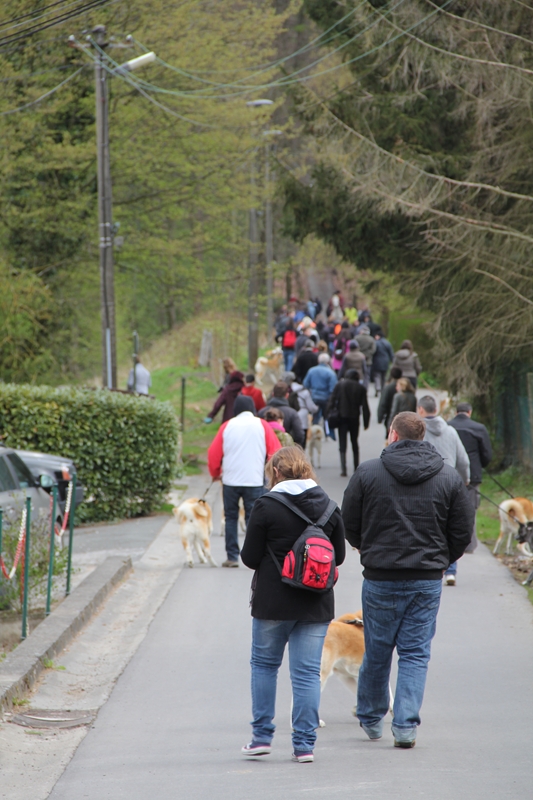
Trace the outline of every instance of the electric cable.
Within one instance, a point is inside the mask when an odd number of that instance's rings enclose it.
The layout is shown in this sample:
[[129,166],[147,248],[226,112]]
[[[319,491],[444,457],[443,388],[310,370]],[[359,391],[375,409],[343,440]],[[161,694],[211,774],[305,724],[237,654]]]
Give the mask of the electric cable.
[[59,90],[75,77],[82,72],[85,67],[83,66],[77,70],[66,78],[60,83],[38,98],[19,107],[0,112],[0,117],[2,117],[23,111],[39,103]]
[[[45,8],[52,8],[59,5],[64,7],[60,9],[56,9],[56,12],[43,9],[36,9],[30,13],[4,22],[0,22],[0,34],[19,27],[27,23],[21,22],[17,20],[23,20],[31,17],[30,21],[32,24],[59,11],[63,13],[69,8],[79,5],[82,0],[59,0],[61,1]],[[14,21],[15,24],[11,25]]]

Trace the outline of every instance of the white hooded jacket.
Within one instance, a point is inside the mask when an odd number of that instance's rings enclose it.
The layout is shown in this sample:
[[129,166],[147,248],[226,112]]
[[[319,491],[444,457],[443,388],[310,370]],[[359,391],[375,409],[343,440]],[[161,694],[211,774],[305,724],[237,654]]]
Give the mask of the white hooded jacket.
[[[468,455],[456,430],[447,424],[443,418],[439,416],[425,418],[426,430],[424,441],[431,443],[442,457],[446,463],[456,469],[466,485],[470,482],[470,464]],[[450,430],[454,433],[450,435]]]

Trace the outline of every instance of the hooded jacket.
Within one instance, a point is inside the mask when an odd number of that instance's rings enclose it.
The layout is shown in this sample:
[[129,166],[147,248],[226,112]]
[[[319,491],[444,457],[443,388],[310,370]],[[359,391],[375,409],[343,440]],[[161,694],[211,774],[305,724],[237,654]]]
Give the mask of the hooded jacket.
[[356,341],[359,343],[360,350],[365,357],[368,366],[371,366],[373,358],[377,348],[376,341],[369,333],[360,332],[356,337]]
[[362,409],[363,415],[363,419],[365,430],[368,426],[370,421],[370,411],[367,398],[367,392],[365,388],[355,376],[355,371],[350,370],[346,373],[346,377],[338,382],[331,396],[328,407],[334,407],[338,400],[338,412],[341,420],[359,420]]
[[425,418],[426,430],[424,441],[430,442],[448,465],[456,469],[466,485],[470,481],[470,462],[466,451],[462,443],[456,430],[448,425],[443,418],[439,416]]
[[456,470],[446,464],[431,444],[425,441],[402,440],[389,445],[382,453],[380,458],[363,462],[354,473],[345,491],[342,509],[347,538],[350,544],[360,550],[365,577],[372,580],[440,580],[445,569],[462,555],[470,542],[475,512],[463,482]]
[[314,402],[325,401],[329,398],[337,382],[337,377],[335,373],[329,366],[319,364],[315,367],[312,367],[308,372],[303,382],[304,387],[310,390]]
[[406,348],[397,351],[394,357],[392,365],[401,369],[403,378],[415,378],[415,380],[422,370],[422,366],[419,359],[418,355]]
[[376,350],[373,357],[372,364],[374,371],[381,372],[387,372],[389,365],[394,358],[394,352],[391,344],[386,338],[382,337],[376,341]]
[[289,405],[289,401],[285,398],[271,397],[267,404],[259,413],[260,418],[265,417],[268,408],[277,408],[282,412],[284,420],[283,424],[286,432],[290,434],[296,444],[303,445],[305,440],[305,436],[298,411],[297,411]]
[[[282,490],[286,497],[297,506],[313,521],[317,520],[326,509],[329,499],[324,490],[313,481],[293,480],[280,483],[272,491],[255,501],[247,527],[246,536],[241,552],[241,558],[245,565],[256,571],[251,608],[252,616],[259,619],[282,620],[295,620],[309,622],[328,622],[335,616],[333,588],[320,594],[289,586],[282,582],[279,571],[273,561],[266,545],[271,547],[281,567],[286,555],[308,525],[303,519],[271,497],[275,490]],[[345,557],[344,526],[338,508],[323,528],[334,546],[336,565],[341,565]]]
[[343,360],[341,368],[339,373],[339,377],[344,377],[347,371],[353,369],[358,370],[360,379],[364,379],[367,368],[366,359],[362,352],[357,348],[346,353]]
[[227,421],[233,417],[233,410],[235,399],[240,393],[244,386],[243,373],[239,371],[233,371],[230,375],[228,383],[224,385],[211,411],[208,416],[213,419],[216,415],[221,407],[224,406],[224,410],[222,420],[223,422]]
[[293,371],[299,383],[302,383],[309,370],[313,367],[318,365],[318,355],[311,350],[303,349],[298,355],[295,362],[293,364]]

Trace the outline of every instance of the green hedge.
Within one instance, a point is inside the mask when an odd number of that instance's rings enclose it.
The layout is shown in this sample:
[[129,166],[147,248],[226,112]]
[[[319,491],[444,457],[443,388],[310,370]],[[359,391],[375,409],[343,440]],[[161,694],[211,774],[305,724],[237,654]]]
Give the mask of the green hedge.
[[80,506],[77,517],[84,521],[100,521],[145,514],[159,507],[175,473],[177,456],[178,422],[170,405],[141,397],[105,391],[8,384],[0,384],[0,436],[4,445],[14,448],[33,450],[70,457],[75,463],[84,486],[86,501]]

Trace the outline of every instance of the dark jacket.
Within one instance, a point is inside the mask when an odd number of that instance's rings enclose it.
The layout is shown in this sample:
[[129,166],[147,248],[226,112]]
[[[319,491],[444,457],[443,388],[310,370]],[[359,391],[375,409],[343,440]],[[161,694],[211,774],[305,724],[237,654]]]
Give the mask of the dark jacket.
[[329,402],[331,407],[334,407],[338,400],[339,408],[339,415],[341,419],[359,419],[362,408],[363,414],[364,427],[367,428],[370,421],[370,410],[368,405],[366,389],[353,376],[353,371],[349,370],[345,379],[341,379],[335,388]]
[[443,570],[462,556],[471,539],[475,513],[462,479],[453,467],[447,466],[430,442],[403,440],[389,445],[382,453],[380,458],[363,462],[354,473],[344,494],[342,512],[348,541],[360,551],[365,577],[374,580],[400,580],[441,579]]
[[382,390],[378,407],[377,419],[379,423],[384,422],[388,430],[391,420],[390,420],[394,397],[396,393],[396,383],[398,382],[394,379],[387,384],[385,386]]
[[470,463],[470,484],[477,485],[482,482],[482,469],[488,465],[492,457],[492,449],[488,431],[484,425],[473,420],[463,413],[459,413],[448,424],[455,428],[467,452]]
[[392,405],[390,418],[392,419],[396,414],[407,411],[416,412],[417,408],[417,403],[415,393],[408,391],[406,392],[398,392],[394,395]]
[[380,372],[386,372],[394,357],[394,352],[392,346],[388,340],[383,337],[376,341],[376,350],[373,357],[372,364],[373,370]]
[[302,383],[310,368],[318,365],[318,354],[313,352],[312,350],[303,350],[298,356],[296,360],[293,364],[292,370],[294,373],[298,382]]
[[239,371],[235,371],[230,374],[230,379],[228,383],[224,385],[211,411],[208,416],[214,418],[223,405],[224,409],[222,420],[223,423],[233,417],[233,409],[235,400],[244,386],[243,373]]
[[295,443],[303,446],[305,440],[305,436],[299,416],[298,412],[290,406],[288,400],[284,398],[271,397],[268,402],[266,407],[259,412],[260,418],[265,418],[266,412],[270,407],[275,408],[279,408],[283,414],[284,420],[283,424],[285,431],[291,435]]
[[[310,622],[328,622],[335,616],[333,589],[323,593],[316,593],[292,587],[282,582],[280,574],[267,549],[267,543],[271,547],[281,567],[286,554],[306,528],[305,521],[277,501],[272,499],[269,493],[256,500],[247,527],[246,537],[241,552],[241,558],[245,565],[256,571],[256,584],[252,602],[252,616],[260,619],[281,620],[296,620]],[[321,487],[316,486],[298,495],[284,495],[312,520],[317,520],[326,508],[330,499]],[[338,508],[324,527],[324,531],[334,546],[337,566],[343,563],[345,556],[344,526]]]

